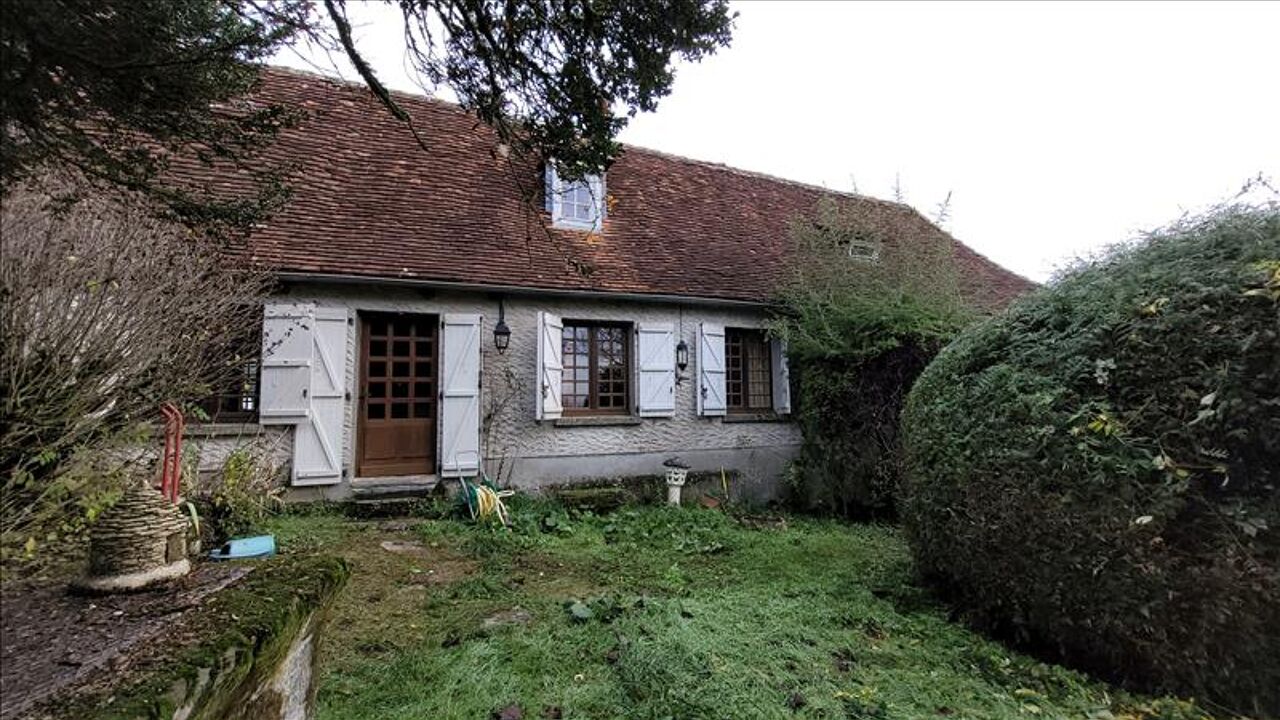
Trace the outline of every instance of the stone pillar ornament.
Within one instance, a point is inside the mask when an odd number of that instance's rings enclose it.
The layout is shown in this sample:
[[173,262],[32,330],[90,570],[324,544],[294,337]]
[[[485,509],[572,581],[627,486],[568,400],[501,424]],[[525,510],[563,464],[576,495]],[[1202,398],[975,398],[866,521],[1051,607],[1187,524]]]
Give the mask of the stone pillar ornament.
[[681,504],[682,488],[686,481],[689,470],[689,466],[673,456],[662,464],[666,467],[665,477],[667,488],[667,501],[669,505],[677,506]]

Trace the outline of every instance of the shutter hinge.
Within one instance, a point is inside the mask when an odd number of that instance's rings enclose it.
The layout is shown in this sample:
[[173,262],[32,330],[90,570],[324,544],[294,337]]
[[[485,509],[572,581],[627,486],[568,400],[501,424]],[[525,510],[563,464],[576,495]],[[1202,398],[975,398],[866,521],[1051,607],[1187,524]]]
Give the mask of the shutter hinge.
[[351,393],[352,392],[349,391],[345,392],[344,397],[345,401],[351,401],[352,397]]
[[347,323],[350,327],[354,325],[354,317],[348,316],[347,319]]
[[341,477],[344,479],[348,478],[349,474],[349,469],[347,468],[343,468],[341,473]]

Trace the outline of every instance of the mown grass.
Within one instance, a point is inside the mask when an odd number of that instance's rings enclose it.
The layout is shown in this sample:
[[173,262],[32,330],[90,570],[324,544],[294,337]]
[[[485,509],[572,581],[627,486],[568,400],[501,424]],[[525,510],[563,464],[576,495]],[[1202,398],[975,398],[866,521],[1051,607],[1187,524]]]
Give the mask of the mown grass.
[[[336,604],[322,645],[319,708],[321,718],[486,718],[515,704],[526,718],[1096,718],[1207,718],[1187,702],[1138,698],[1076,673],[1022,656],[955,623],[914,584],[907,550],[895,529],[790,518],[783,526],[749,527],[716,510],[627,508],[607,516],[572,516],[554,505],[517,501],[512,532],[451,520],[422,520],[408,529],[323,515],[277,518],[273,528],[287,553],[337,549],[353,564],[353,579]],[[408,536],[423,542],[421,555],[388,553],[379,542]],[[485,627],[484,619],[519,608],[528,614],[528,622]]]

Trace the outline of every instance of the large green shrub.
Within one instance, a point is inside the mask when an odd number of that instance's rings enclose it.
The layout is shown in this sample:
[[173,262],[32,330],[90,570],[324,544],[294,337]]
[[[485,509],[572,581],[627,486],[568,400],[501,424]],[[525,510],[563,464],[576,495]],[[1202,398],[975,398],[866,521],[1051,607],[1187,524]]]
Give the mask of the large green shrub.
[[1157,232],[1143,242],[1082,266],[1000,316],[966,331],[927,367],[909,396],[903,417],[906,470],[901,509],[919,565],[979,621],[1029,641],[1074,663],[1138,685],[1202,695],[1244,711],[1280,713],[1280,351],[1280,212],[1273,206],[1225,208]]
[[898,206],[868,203],[845,204],[824,197],[812,215],[794,220],[790,235],[794,246],[793,275],[782,287],[778,297],[779,315],[771,330],[787,342],[796,395],[793,411],[805,438],[789,484],[791,504],[801,509],[861,518],[891,515],[900,471],[899,414],[908,389],[933,356],[971,317],[960,291],[951,240],[926,221],[907,223],[895,214],[909,211]]

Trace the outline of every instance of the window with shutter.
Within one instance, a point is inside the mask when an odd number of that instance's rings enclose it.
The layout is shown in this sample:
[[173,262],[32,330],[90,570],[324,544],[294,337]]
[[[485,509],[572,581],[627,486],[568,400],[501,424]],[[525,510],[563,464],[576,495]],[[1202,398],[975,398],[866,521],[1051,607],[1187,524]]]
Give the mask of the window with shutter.
[[561,394],[562,390],[563,365],[562,334],[563,324],[560,317],[546,312],[539,312],[537,323],[538,334],[537,357],[538,380],[535,390],[535,420],[553,420],[562,417],[563,406]]
[[674,327],[670,324],[642,324],[637,327],[637,392],[638,414],[643,417],[669,417],[674,415],[675,405],[675,348]]
[[322,485],[339,483],[342,477],[344,422],[346,414],[346,380],[348,332],[347,311],[343,308],[315,308],[312,333],[313,351],[308,396],[308,411],[306,421],[298,425],[294,439],[293,483],[297,485]]
[[259,397],[259,380],[262,346],[262,325],[256,325],[227,344],[210,350],[211,382],[212,391],[209,396],[199,401],[198,406],[206,421],[214,423],[252,423],[258,421]]
[[292,481],[296,486],[340,483],[342,475],[344,418],[346,411],[347,312],[342,308],[318,308],[312,304],[268,304],[264,310],[260,405],[260,423],[294,425],[292,472]]
[[315,306],[310,304],[281,303],[265,305],[262,338],[262,365],[260,379],[260,399],[259,422],[263,424],[279,424],[294,425],[306,419],[309,411],[308,395],[314,342],[312,336],[314,329]]
[[630,326],[619,323],[565,321],[562,330],[562,370],[561,397],[565,415],[629,414],[630,410]]
[[774,400],[773,385],[772,349],[762,330],[754,329],[727,328],[725,332],[726,408],[729,413],[761,413],[772,409]]
[[773,406],[775,412],[781,415],[791,414],[791,404],[789,366],[786,349],[786,342],[774,338],[771,343]]
[[699,382],[697,398],[697,410],[700,415],[709,416],[722,416],[726,413],[725,392],[725,329],[721,325],[710,323],[701,323],[699,327],[696,360]]

